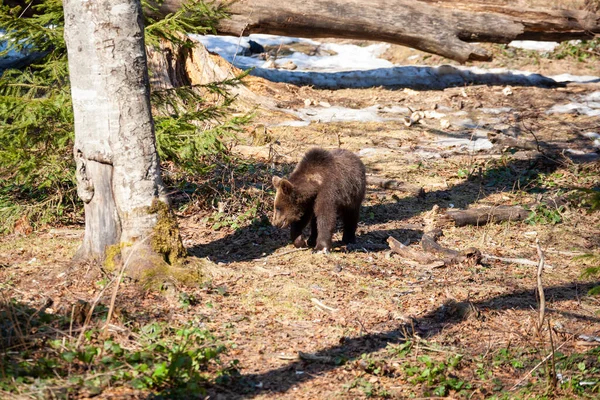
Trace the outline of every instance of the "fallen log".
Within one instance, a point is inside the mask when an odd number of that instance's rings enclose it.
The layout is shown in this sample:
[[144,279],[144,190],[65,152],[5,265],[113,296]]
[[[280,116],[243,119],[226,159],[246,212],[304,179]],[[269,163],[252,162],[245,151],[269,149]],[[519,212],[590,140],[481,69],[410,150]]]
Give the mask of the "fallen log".
[[484,207],[472,209],[460,210],[447,210],[443,217],[452,220],[457,227],[472,225],[481,226],[490,223],[496,223],[506,221],[518,221],[525,220],[529,215],[529,211],[520,206],[496,206],[492,207]]
[[[231,18],[220,20],[215,30],[220,34],[239,36],[254,33],[263,33],[314,38],[331,37],[381,41],[403,45],[463,62],[474,60],[491,60],[492,53],[472,42],[508,43],[514,40],[541,40],[562,41],[574,39],[591,39],[600,32],[600,15],[586,11],[539,9],[482,4],[476,1],[443,1],[434,3],[430,0],[364,0],[359,2],[352,0],[305,0],[301,2],[272,0],[239,0],[231,2],[221,1],[214,3],[219,7],[225,7]],[[165,0],[159,4],[159,13],[165,15],[177,11],[185,0]]]

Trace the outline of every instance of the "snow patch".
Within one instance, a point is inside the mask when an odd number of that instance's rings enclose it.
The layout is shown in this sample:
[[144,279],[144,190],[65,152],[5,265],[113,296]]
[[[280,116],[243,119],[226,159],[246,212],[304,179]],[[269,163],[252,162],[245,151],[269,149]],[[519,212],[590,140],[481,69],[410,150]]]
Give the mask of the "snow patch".
[[376,105],[361,109],[354,109],[336,106],[325,108],[308,107],[300,109],[294,113],[304,120],[323,122],[347,122],[351,121],[364,122],[381,122],[386,120],[399,119],[401,118],[384,118],[379,115],[380,105]]
[[273,126],[281,126],[300,127],[305,127],[310,125],[311,121],[302,120],[300,121],[285,121],[281,123],[276,124]]
[[596,91],[585,96],[581,98],[582,102],[572,102],[567,104],[555,105],[545,112],[548,114],[559,113],[576,113],[584,115],[593,116],[600,116],[600,91]]
[[[322,43],[309,39],[259,34],[253,34],[246,37],[217,36],[209,35],[197,35],[191,34],[190,37],[199,41],[209,50],[217,53],[237,67],[243,69],[264,67],[265,61],[257,56],[250,56],[240,55],[250,48],[249,40],[251,40],[263,46],[277,46],[286,44],[290,45],[297,44],[303,45],[307,44],[316,46],[325,53],[330,52],[330,55],[309,55],[296,50],[291,54],[277,57],[275,64],[282,65],[291,62],[297,67],[297,71],[315,71],[328,72],[350,70],[363,70],[377,68],[386,68],[394,65],[388,61],[378,58],[390,45],[381,43],[362,47],[350,44]],[[295,49],[290,46],[291,51]]]
[[435,141],[434,143],[439,146],[444,147],[457,147],[471,152],[491,149],[494,145],[486,138],[478,138],[474,140],[469,139],[455,138],[450,139],[444,139]]
[[589,83],[600,82],[600,77],[596,76],[592,76],[586,75],[579,76],[566,73],[564,74],[556,75],[549,77],[556,82],[564,83],[569,82],[585,83]]
[[532,50],[540,52],[550,52],[554,50],[559,44],[558,42],[548,42],[534,41],[525,40],[521,41],[513,41],[508,44],[509,47],[518,48],[528,50]]
[[507,113],[511,111],[513,109],[509,107],[500,107],[498,108],[479,108],[479,111],[486,114],[492,114],[499,115],[497,114]]
[[585,137],[591,139],[600,139],[600,134],[596,132],[587,132],[582,135]]
[[585,100],[588,101],[600,101],[600,91],[596,91],[596,92],[591,93],[584,97]]

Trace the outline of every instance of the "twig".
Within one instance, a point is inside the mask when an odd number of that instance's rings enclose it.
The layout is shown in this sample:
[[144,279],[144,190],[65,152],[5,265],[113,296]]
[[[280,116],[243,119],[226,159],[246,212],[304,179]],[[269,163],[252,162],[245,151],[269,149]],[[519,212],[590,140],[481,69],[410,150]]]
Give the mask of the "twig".
[[545,261],[543,253],[541,247],[539,243],[539,239],[536,238],[537,251],[539,258],[539,263],[537,271],[537,285],[539,300],[539,311],[538,332],[539,335],[543,327],[544,320],[545,314],[545,298],[543,286],[542,281],[542,275]]
[[320,308],[324,310],[325,311],[333,312],[337,312],[339,310],[326,305],[322,303],[322,302],[315,298],[311,298],[311,301]]
[[285,360],[297,360],[299,359],[299,355],[289,355],[281,354],[277,356],[278,359]]
[[535,366],[508,391],[512,391],[514,390],[529,376],[534,372],[545,362],[551,357],[553,356],[554,352],[560,350],[565,344],[569,342],[570,339],[564,342],[552,352],[549,354],[543,359]]
[[364,326],[362,322],[357,318],[356,320],[360,326],[359,336],[363,336],[363,331],[369,333],[365,327]]
[[75,346],[77,348],[81,342],[88,325],[91,320],[94,310],[105,290],[114,282],[115,278],[114,278],[105,286],[104,286],[94,300],[87,314],[82,327]]
[[266,261],[270,259],[282,256],[301,251],[305,251],[310,249],[308,248],[295,248],[297,249],[292,249],[281,253],[270,255],[266,257],[260,258],[255,260],[255,262],[259,262]]
[[421,345],[421,349],[428,351],[446,354],[451,354],[459,356],[463,356],[463,354],[453,351],[448,350],[438,349],[431,347]]
[[549,373],[550,373],[552,374],[551,379],[552,387],[556,389],[557,383],[556,365],[555,354],[554,344],[553,340],[552,331],[550,324],[550,320],[547,320],[548,332],[549,332],[552,355]]
[[[566,251],[558,250],[550,248],[546,248],[545,251],[547,253],[551,253],[568,256],[579,256],[584,255],[589,253],[578,251]],[[535,245],[531,245],[528,247],[536,248],[536,246]]]
[[[535,266],[539,266],[539,262],[537,262],[530,260],[522,258],[514,258],[500,257],[494,256],[487,254],[482,254],[483,258],[484,258],[501,261],[502,262],[519,264],[526,265]],[[553,269],[554,267],[550,265],[545,265],[544,267],[548,269]]]
[[22,345],[26,348],[27,344],[25,340],[25,336],[23,334],[20,326],[18,323],[18,318],[14,307],[11,301],[7,301],[6,297],[2,294],[3,299],[3,303],[7,305],[8,312],[9,318],[13,326],[15,333]]

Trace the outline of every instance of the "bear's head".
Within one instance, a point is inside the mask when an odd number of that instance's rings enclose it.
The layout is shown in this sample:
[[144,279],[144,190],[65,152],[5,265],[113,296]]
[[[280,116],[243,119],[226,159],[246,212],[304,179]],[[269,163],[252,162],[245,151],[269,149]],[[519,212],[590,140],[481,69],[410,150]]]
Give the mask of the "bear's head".
[[287,180],[274,175],[272,181],[273,185],[276,189],[276,194],[274,204],[274,210],[272,222],[273,225],[280,228],[284,228],[296,221],[300,220],[305,210],[299,202],[298,195],[293,184]]

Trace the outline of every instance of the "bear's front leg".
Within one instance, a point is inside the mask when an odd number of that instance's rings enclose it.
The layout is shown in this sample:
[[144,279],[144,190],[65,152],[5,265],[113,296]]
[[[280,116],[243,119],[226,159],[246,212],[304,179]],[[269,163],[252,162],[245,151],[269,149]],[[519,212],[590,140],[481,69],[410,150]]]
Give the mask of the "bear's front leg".
[[290,228],[290,237],[291,241],[297,249],[298,248],[307,247],[307,243],[302,237],[302,232],[304,228],[310,220],[313,214],[307,213],[298,221],[291,223]]
[[326,253],[330,252],[332,248],[332,237],[335,229],[336,217],[336,213],[335,209],[326,208],[323,212],[316,215],[317,221],[317,237],[315,251],[322,251]]

